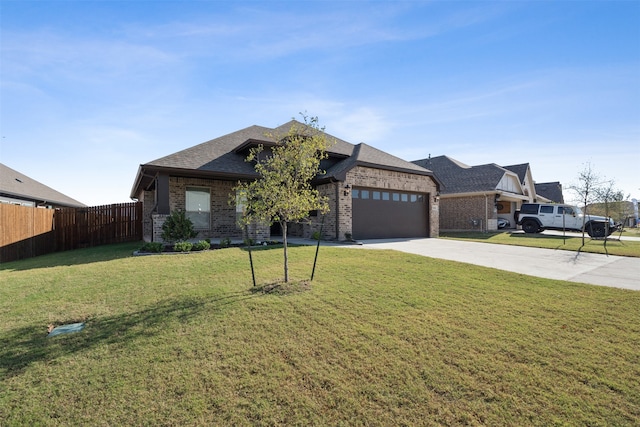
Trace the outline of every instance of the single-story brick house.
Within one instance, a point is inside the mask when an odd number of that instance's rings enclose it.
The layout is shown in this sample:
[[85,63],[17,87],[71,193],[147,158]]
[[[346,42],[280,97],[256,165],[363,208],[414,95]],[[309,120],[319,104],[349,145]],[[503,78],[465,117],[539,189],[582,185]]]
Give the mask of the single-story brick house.
[[50,208],[79,207],[86,207],[86,205],[62,193],[5,165],[0,162],[0,203],[4,203],[24,206]]
[[432,171],[441,184],[440,193],[440,230],[447,231],[480,230],[485,231],[497,230],[499,217],[510,221],[510,228],[516,228],[514,213],[523,203],[536,201],[536,191],[529,164],[523,164],[502,167],[496,164],[488,164],[476,166],[470,166],[447,156],[438,156],[412,162]]
[[[439,233],[439,183],[431,171],[362,143],[355,145],[327,134],[327,138],[334,143],[328,150],[328,157],[320,166],[326,173],[317,177],[312,184],[329,200],[330,212],[324,216],[323,239],[343,240],[348,233],[355,239],[405,237],[437,237]],[[132,198],[143,202],[144,210],[143,228],[145,240],[160,241],[161,227],[167,216],[175,210],[185,210],[194,223],[199,238],[225,238],[242,237],[243,231],[238,225],[236,208],[228,203],[238,181],[257,179],[257,175],[252,164],[245,161],[250,148],[261,144],[266,148],[277,143],[270,135],[285,135],[292,127],[305,126],[294,120],[275,128],[268,128],[254,125],[169,155],[140,165],[131,193]],[[310,217],[310,224],[292,224],[289,230],[292,236],[308,237],[320,229],[321,217]],[[259,240],[268,239],[280,231],[273,227],[256,226],[249,231],[250,237]]]

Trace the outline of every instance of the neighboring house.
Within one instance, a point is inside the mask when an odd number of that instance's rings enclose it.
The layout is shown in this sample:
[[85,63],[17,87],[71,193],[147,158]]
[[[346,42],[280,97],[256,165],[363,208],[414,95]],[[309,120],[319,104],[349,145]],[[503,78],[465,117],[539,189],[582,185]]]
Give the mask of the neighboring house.
[[535,183],[535,190],[538,197],[542,201],[550,202],[555,203],[564,203],[563,193],[562,186],[560,182],[550,182],[546,183]]
[[529,163],[523,163],[523,164],[504,166],[503,168],[515,173],[518,177],[522,188],[523,194],[528,197],[527,202],[534,202],[539,195],[537,194],[535,182],[533,179],[531,169]]
[[[330,211],[324,219],[312,215],[308,224],[291,225],[290,231],[293,236],[309,237],[322,226],[322,238],[341,240],[349,233],[355,239],[403,237],[437,237],[439,233],[438,208],[438,182],[431,171],[362,143],[354,145],[327,134],[328,140],[336,143],[328,149],[328,158],[321,163],[321,168],[327,172],[317,177],[312,184],[329,200]],[[144,203],[144,240],[160,241],[161,228],[167,216],[175,210],[184,210],[194,223],[199,238],[212,238],[241,237],[243,232],[238,225],[239,212],[228,202],[235,197],[233,189],[238,181],[258,179],[252,163],[245,162],[249,149],[261,144],[267,149],[277,143],[270,135],[285,135],[292,126],[305,126],[294,120],[274,129],[258,126],[251,126],[144,164],[140,165],[130,196]],[[255,240],[263,240],[282,232],[275,227],[256,226],[248,232]]]
[[31,178],[0,163],[0,203],[4,203],[36,207],[58,208],[63,207],[85,207],[86,205],[51,188]]
[[499,217],[509,221],[509,228],[516,228],[514,214],[523,202],[533,202],[536,198],[535,187],[529,165],[525,164],[504,167],[494,164],[470,166],[446,156],[440,156],[412,162],[432,171],[440,183],[440,230],[445,231],[480,230],[497,230]]

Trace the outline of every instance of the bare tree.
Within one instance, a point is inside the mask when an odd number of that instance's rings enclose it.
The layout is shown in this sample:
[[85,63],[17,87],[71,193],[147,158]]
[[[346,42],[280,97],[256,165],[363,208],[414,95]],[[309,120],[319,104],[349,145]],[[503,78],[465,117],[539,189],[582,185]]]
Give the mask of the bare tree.
[[599,174],[596,173],[590,162],[584,163],[584,168],[578,173],[578,182],[569,187],[577,196],[584,211],[582,229],[582,244],[579,250],[585,245],[585,224],[586,222],[588,205],[596,200],[597,188],[602,185],[602,179]]
[[[595,201],[603,206],[604,210],[604,216],[608,219],[611,215],[612,205],[616,202],[622,201],[624,197],[623,192],[620,190],[615,188],[615,180],[609,180],[603,182],[600,186],[596,187],[593,192]],[[608,220],[605,224],[605,240],[604,245],[605,251],[608,255],[607,244],[607,237],[610,233]]]

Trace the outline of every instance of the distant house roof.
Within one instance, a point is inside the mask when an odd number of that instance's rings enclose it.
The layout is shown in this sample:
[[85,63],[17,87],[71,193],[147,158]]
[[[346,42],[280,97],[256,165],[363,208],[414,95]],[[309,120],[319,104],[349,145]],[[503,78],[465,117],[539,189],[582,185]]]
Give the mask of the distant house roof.
[[547,183],[536,183],[535,186],[536,193],[552,202],[557,203],[564,203],[563,193],[562,190],[562,186],[560,182],[549,182]]
[[415,161],[413,163],[430,170],[434,173],[437,179],[441,182],[442,186],[440,190],[441,194],[470,193],[488,191],[495,191],[503,176],[505,175],[506,169],[494,164],[490,164],[475,166],[469,166],[447,156],[438,156],[434,157]]
[[[140,188],[147,188],[152,182],[156,174],[161,172],[170,174],[206,177],[214,177],[220,179],[254,179],[258,177],[253,165],[245,161],[248,148],[260,144],[267,146],[276,144],[275,136],[282,136],[289,132],[292,126],[298,127],[302,130],[310,130],[305,125],[295,120],[293,120],[274,129],[255,125],[208,141],[141,165],[130,196],[135,198]],[[322,165],[326,172],[319,181],[331,179],[344,180],[347,172],[355,166],[366,166],[434,177],[432,172],[410,162],[401,159],[362,143],[355,145],[325,133],[328,140],[334,144],[327,150],[329,157]]]
[[0,163],[0,200],[7,202],[32,202],[35,206],[50,205],[60,207],[84,207],[86,205],[51,188],[23,174]]

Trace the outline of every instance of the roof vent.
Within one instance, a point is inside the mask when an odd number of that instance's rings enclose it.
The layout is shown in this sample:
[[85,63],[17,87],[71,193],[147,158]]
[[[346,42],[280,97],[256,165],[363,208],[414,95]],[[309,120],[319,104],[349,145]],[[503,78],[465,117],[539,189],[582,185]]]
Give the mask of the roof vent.
[[20,183],[22,183],[24,182],[19,179],[19,178],[15,178],[16,181]]

